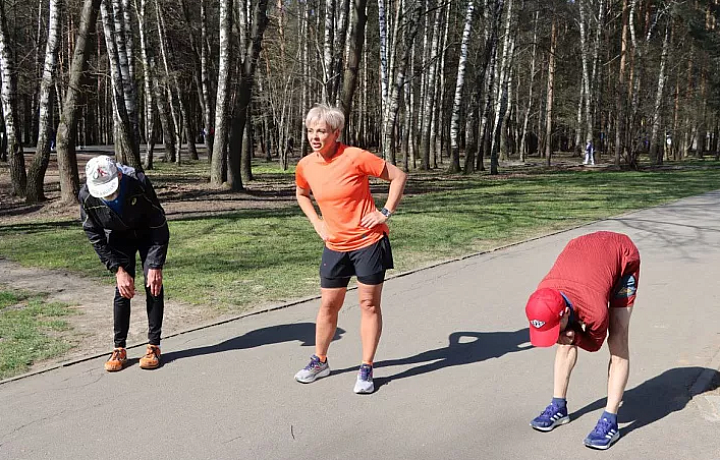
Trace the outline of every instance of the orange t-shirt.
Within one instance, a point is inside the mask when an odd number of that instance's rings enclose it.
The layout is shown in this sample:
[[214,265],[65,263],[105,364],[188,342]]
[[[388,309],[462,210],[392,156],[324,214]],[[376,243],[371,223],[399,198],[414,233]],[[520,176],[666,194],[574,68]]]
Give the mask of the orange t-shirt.
[[344,252],[360,249],[372,245],[381,239],[389,230],[386,224],[378,225],[370,229],[361,226],[360,222],[363,216],[377,209],[370,191],[369,176],[380,177],[386,165],[384,160],[369,152],[362,149],[339,144],[337,153],[330,161],[326,161],[319,153],[314,152],[300,160],[296,168],[296,185],[304,189],[311,191],[319,207],[328,232],[327,247],[332,250]]

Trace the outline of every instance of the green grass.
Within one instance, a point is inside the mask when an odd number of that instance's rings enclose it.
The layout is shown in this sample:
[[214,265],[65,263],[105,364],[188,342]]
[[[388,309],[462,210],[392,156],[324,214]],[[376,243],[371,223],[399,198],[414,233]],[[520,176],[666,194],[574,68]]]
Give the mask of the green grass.
[[12,291],[0,286],[0,380],[19,374],[28,370],[29,366],[35,362],[61,354],[71,348],[71,344],[62,338],[59,334],[68,330],[70,325],[61,318],[73,312],[66,304],[46,302],[45,296],[32,294],[20,291]]
[[[720,162],[706,161],[685,164],[678,170],[615,171],[579,170],[554,171],[537,168],[509,169],[509,174],[492,177],[486,175],[448,176],[440,172],[412,173],[407,188],[408,195],[391,221],[391,236],[397,271],[402,271],[534,236],[720,188]],[[171,240],[165,275],[167,298],[205,305],[222,312],[237,311],[273,302],[300,297],[318,292],[318,268],[322,244],[298,207],[293,204],[283,208],[243,210],[220,216],[178,219],[170,222]],[[70,269],[87,275],[103,277],[109,283],[115,281],[102,268],[77,221],[0,226],[0,254],[28,266]],[[387,185],[373,185],[379,206],[383,201]],[[278,180],[286,185],[294,179],[291,173]],[[276,166],[270,173],[274,179],[281,176]],[[196,162],[197,174],[202,174],[204,165]],[[172,165],[163,165],[164,173],[172,172]],[[153,181],[162,183],[161,175]]]

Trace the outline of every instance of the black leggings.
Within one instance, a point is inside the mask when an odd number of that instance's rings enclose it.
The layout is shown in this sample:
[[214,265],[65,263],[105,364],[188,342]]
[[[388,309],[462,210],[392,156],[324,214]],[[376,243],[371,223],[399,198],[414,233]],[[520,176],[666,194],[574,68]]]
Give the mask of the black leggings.
[[[164,309],[164,289],[162,286],[158,296],[152,296],[150,293],[150,288],[145,286],[146,298],[146,306],[148,318],[148,340],[150,344],[159,346],[162,328]],[[129,329],[131,309],[131,300],[121,296],[116,286],[114,301],[114,347],[126,347],[126,341]],[[148,268],[145,263],[148,251],[148,245],[140,243],[135,247],[129,246],[125,246],[120,250],[129,257],[130,263],[123,267],[135,280],[135,253],[139,251],[145,277],[147,279]]]

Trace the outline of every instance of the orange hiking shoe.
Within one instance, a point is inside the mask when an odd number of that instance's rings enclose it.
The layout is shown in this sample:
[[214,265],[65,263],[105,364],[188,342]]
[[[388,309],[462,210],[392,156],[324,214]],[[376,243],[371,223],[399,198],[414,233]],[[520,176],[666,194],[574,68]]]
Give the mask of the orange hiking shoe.
[[158,346],[154,345],[147,345],[146,354],[140,360],[140,368],[145,369],[154,369],[160,366],[160,361],[161,351]]
[[118,347],[114,349],[111,356],[104,365],[106,371],[111,372],[116,372],[122,370],[126,366],[127,362],[127,354],[125,348]]

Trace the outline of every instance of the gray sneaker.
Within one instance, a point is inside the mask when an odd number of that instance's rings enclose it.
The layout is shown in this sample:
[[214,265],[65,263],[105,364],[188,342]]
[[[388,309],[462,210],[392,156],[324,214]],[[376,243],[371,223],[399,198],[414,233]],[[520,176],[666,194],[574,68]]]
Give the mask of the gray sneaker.
[[373,373],[373,367],[363,363],[360,367],[356,382],[354,388],[354,392],[357,394],[369,394],[374,392]]
[[311,383],[320,378],[330,375],[330,369],[327,359],[324,363],[315,355],[313,355],[310,360],[309,364],[295,375],[295,380],[301,383]]

